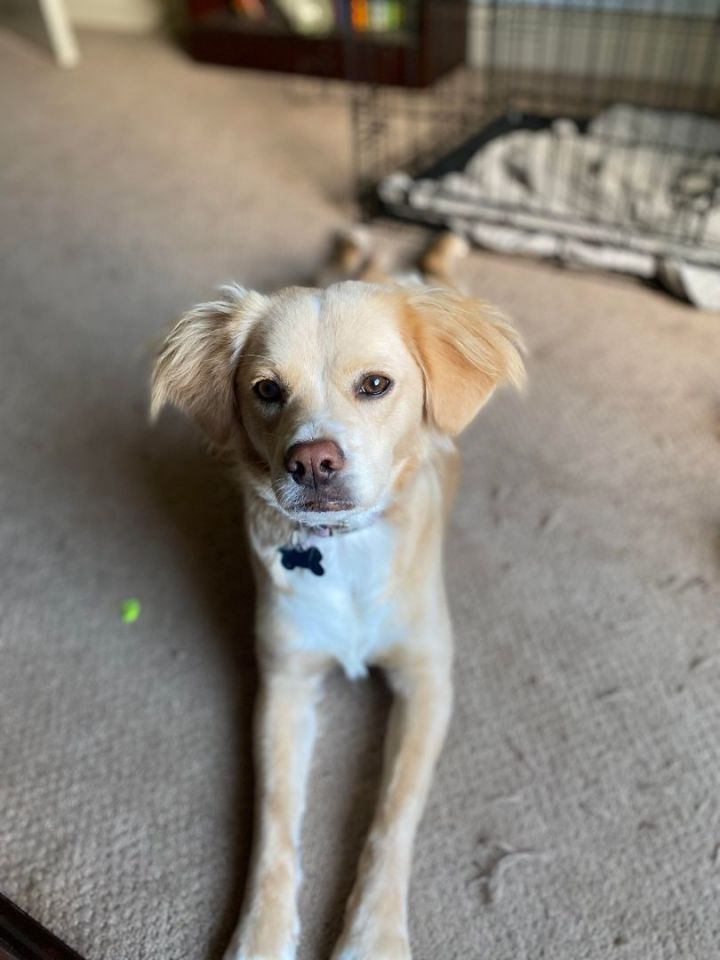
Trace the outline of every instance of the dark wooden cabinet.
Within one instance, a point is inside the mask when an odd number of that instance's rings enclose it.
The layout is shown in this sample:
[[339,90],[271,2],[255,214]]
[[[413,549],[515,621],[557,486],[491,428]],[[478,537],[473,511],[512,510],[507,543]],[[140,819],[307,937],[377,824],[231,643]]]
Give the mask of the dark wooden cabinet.
[[420,0],[409,4],[406,25],[394,32],[360,32],[339,28],[330,33],[314,35],[296,33],[277,20],[256,22],[236,15],[225,0],[187,0],[189,17],[184,41],[191,55],[198,61],[255,69],[342,79],[355,82],[420,87],[428,86],[445,73],[465,62],[467,38],[467,0]]

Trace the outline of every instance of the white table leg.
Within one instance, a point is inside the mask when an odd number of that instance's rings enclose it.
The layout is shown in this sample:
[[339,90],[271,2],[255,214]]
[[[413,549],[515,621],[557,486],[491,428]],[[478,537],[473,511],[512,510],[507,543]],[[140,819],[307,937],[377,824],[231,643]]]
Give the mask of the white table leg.
[[40,0],[40,4],[52,48],[58,63],[64,67],[71,67],[76,65],[80,58],[79,51],[72,26],[70,22],[64,0]]

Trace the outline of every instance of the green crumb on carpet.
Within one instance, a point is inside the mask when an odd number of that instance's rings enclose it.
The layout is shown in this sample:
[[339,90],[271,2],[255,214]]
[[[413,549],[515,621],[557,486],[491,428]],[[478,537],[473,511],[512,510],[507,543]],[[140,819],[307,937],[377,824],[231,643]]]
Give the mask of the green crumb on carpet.
[[139,600],[135,598],[129,598],[131,599],[124,600],[121,605],[121,618],[125,624],[131,624],[137,621],[141,612],[141,605]]

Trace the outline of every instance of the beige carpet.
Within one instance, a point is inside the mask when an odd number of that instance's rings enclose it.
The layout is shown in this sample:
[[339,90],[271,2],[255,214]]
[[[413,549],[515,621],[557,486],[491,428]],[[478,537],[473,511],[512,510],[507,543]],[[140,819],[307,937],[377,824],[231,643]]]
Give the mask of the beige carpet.
[[[16,36],[0,36],[0,494],[1,888],[92,960],[203,960],[216,955],[234,920],[247,861],[251,802],[248,727],[253,678],[248,574],[238,551],[237,502],[220,468],[206,458],[192,429],[170,415],[153,432],[145,424],[147,349],[178,311],[230,277],[267,287],[313,272],[332,227],[343,221],[348,166],[345,113],[336,95],[323,104],[312,89],[237,72],[197,68],[159,41],[84,35],[84,65],[75,73],[60,73]],[[474,254],[466,269],[467,283],[514,315],[532,347],[528,398],[500,397],[465,439],[466,474],[448,548],[449,587],[457,626],[457,700],[454,721],[418,842],[411,903],[412,936],[416,960],[714,960],[720,947],[720,322],[628,281],[560,272],[547,266]],[[385,697],[378,682],[351,686],[337,678],[329,686],[305,829],[302,960],[327,958],[376,784]],[[131,595],[142,600],[142,616],[133,627],[120,622],[119,603]],[[411,249],[417,234],[383,228],[389,249]]]

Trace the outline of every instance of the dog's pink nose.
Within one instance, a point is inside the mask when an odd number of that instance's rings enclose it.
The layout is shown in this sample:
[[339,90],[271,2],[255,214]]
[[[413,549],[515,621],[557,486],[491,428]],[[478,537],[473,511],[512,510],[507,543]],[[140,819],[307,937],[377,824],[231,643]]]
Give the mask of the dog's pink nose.
[[339,446],[332,440],[323,439],[309,442],[295,444],[288,450],[285,462],[286,468],[298,485],[309,487],[318,487],[327,483],[345,467],[345,458]]

